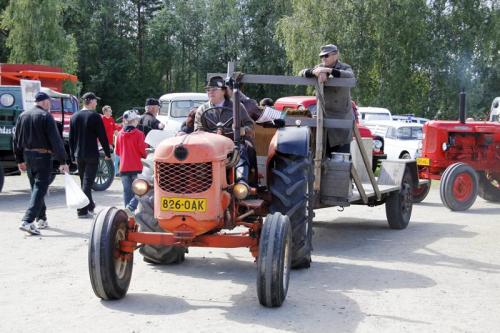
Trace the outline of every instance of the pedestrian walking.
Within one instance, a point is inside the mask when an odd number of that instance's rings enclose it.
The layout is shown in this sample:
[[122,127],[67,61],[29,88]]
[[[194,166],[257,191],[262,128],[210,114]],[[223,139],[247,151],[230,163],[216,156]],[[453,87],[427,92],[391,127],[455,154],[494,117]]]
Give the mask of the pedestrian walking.
[[145,137],[142,131],[136,128],[138,124],[140,117],[135,111],[126,111],[123,115],[124,127],[118,134],[116,142],[116,153],[120,158],[120,171],[121,179],[124,191],[124,205],[129,214],[134,212],[137,208],[138,202],[132,191],[132,182],[136,179],[138,174],[142,172],[142,167],[141,158],[146,158],[146,148]]
[[35,107],[28,111],[22,112],[17,121],[14,142],[14,146],[16,161],[21,172],[27,171],[28,176],[31,188],[31,198],[28,206],[19,228],[33,235],[40,235],[39,229],[43,229],[48,228],[48,222],[46,214],[46,207],[44,199],[49,185],[52,171],[52,153],[59,162],[61,172],[70,172],[66,162],[66,154],[63,142],[54,119],[50,112],[50,107],[51,103],[50,98],[46,93],[40,92],[35,95]]
[[139,122],[139,127],[143,132],[146,137],[149,131],[153,129],[160,130],[164,130],[164,124],[162,123],[156,118],[160,110],[160,104],[158,100],[153,98],[147,98],[145,105],[145,112],[142,116]]
[[[111,151],[113,152],[115,144],[115,140],[116,136],[122,127],[116,123],[112,115],[112,109],[110,105],[106,105],[102,107],[102,115],[101,115],[105,130],[108,141]],[[114,168],[115,176],[118,176],[119,156],[118,158],[114,153],[112,157],[114,161]]]
[[97,173],[99,157],[99,150],[97,142],[99,140],[105,155],[106,160],[111,159],[110,147],[102,119],[95,111],[97,104],[98,97],[92,92],[87,92],[82,96],[84,107],[71,117],[69,138],[70,144],[70,150],[72,159],[76,160],[82,189],[89,200],[89,205],[77,210],[77,216],[80,218],[92,218],[94,212],[95,204],[92,198],[92,187]]

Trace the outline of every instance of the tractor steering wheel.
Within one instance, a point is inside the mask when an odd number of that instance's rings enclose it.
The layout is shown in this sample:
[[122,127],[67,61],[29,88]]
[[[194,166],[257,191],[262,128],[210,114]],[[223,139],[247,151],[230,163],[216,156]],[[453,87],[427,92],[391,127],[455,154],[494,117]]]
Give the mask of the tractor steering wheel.
[[233,116],[230,117],[227,121],[223,122],[214,122],[213,120],[206,116],[207,112],[211,110],[230,110],[232,113],[232,109],[227,107],[220,106],[216,106],[207,109],[201,114],[201,118],[205,120],[206,120],[207,124],[209,124],[215,128],[208,128],[207,127],[207,131],[211,132],[215,129],[215,133],[219,133],[226,136],[231,135],[234,133],[233,129],[229,130],[226,127],[231,125],[233,121]]

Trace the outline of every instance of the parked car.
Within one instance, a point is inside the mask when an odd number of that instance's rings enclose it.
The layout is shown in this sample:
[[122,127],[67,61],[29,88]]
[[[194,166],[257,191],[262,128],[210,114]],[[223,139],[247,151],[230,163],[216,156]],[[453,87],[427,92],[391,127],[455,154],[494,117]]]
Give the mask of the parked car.
[[426,124],[425,123],[430,120],[429,119],[420,117],[416,117],[412,114],[406,114],[402,115],[392,115],[392,119],[395,121],[400,121],[410,123]]
[[423,124],[390,121],[378,121],[367,124],[368,128],[370,128],[375,135],[381,135],[384,139],[384,150],[388,160],[403,159],[414,159],[419,156],[422,143],[423,134],[422,130]]
[[208,101],[208,97],[206,93],[169,93],[161,96],[159,100],[160,102],[160,112],[157,118],[166,126],[164,130],[169,132],[170,136],[174,136],[179,131],[182,124],[185,121],[188,114],[193,107],[197,107]]
[[384,108],[376,107],[359,107],[358,109],[359,119],[362,124],[364,124],[375,121],[389,121],[393,119],[391,113],[388,109]]
[[500,97],[496,97],[493,101],[491,107],[489,121],[494,122],[500,122]]
[[[281,111],[294,110],[310,110],[312,117],[316,116],[316,96],[291,96],[289,97],[284,97],[277,99],[274,105],[274,108]],[[372,149],[373,158],[372,162],[373,170],[375,170],[381,160],[386,158],[384,151],[384,140],[381,136],[373,135],[369,128],[361,124],[360,125],[358,111],[359,109],[353,101],[353,109],[357,126],[362,138],[373,138],[373,151]]]

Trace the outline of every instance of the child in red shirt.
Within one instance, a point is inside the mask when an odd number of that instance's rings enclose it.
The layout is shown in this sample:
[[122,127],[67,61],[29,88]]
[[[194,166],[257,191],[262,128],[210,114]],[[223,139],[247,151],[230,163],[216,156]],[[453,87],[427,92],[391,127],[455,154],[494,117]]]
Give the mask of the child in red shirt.
[[124,190],[124,201],[125,207],[133,213],[137,207],[138,201],[135,197],[132,191],[132,182],[136,179],[138,174],[142,172],[142,167],[141,158],[146,158],[146,146],[144,133],[136,128],[139,121],[140,117],[135,111],[126,111],[123,116],[124,127],[118,134],[116,142],[115,152],[120,158],[120,171],[121,179]]

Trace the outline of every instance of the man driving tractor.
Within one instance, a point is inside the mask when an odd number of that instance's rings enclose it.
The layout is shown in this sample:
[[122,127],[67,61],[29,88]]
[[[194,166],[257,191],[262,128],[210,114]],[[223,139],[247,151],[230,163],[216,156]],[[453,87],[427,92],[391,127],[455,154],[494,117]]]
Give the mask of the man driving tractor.
[[[219,76],[214,76],[209,81],[205,89],[208,95],[209,101],[200,106],[196,111],[194,127],[195,131],[204,131],[221,134],[233,140],[233,103],[228,97],[226,93],[227,87],[223,78]],[[243,181],[248,184],[249,168],[250,164],[249,159],[248,148],[253,149],[252,141],[254,130],[254,123],[243,106],[240,102],[239,115],[242,130],[241,137],[241,143],[239,148],[240,159],[236,167],[236,182]]]

